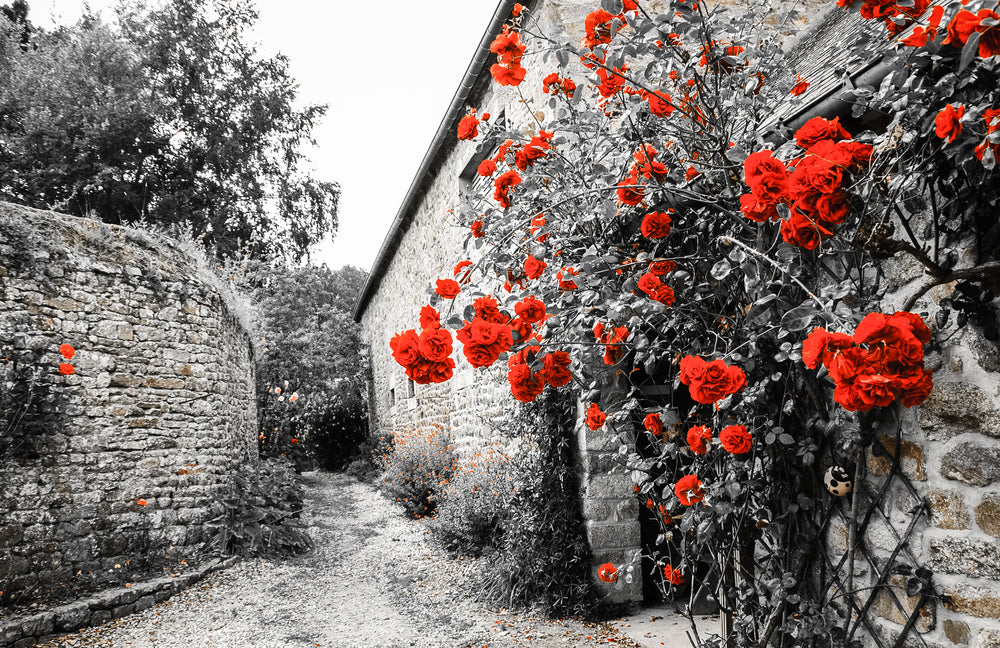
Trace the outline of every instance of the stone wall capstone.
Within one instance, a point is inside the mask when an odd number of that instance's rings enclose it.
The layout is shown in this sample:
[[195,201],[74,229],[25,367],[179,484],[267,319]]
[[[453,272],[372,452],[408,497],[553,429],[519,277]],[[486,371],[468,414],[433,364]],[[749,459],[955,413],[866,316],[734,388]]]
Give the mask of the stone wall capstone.
[[[163,236],[0,203],[0,511],[0,607],[69,598],[127,580],[130,575],[205,557],[214,502],[229,489],[234,467],[256,460],[256,410],[252,345],[249,334],[226,297],[224,283],[213,279],[200,260]],[[60,353],[62,343],[75,347],[75,356],[67,361]],[[73,374],[60,373],[60,363],[72,365]]]

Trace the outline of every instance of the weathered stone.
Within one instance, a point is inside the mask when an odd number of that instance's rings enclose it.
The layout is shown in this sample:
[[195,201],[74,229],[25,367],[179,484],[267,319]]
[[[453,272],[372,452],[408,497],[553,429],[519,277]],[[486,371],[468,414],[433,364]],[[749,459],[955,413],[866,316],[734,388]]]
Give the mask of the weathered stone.
[[946,636],[953,644],[964,645],[968,643],[970,634],[970,629],[967,623],[950,619],[946,619],[943,624],[943,629]]
[[982,531],[992,536],[1000,538],[1000,494],[991,494],[989,495],[984,495],[981,501],[975,511],[977,524]]
[[151,595],[143,597],[136,600],[134,607],[136,612],[144,610],[152,607],[155,603],[154,597]]
[[[926,480],[926,474],[922,448],[919,444],[903,439],[899,442],[900,458],[900,465],[904,473],[912,479],[919,480]],[[884,435],[877,436],[889,456],[877,456],[871,451],[868,456],[868,469],[874,476],[884,476],[889,474],[891,467],[891,457],[895,457],[896,447],[896,438]]]
[[26,618],[21,621],[21,631],[23,636],[39,636],[50,633],[55,629],[55,614],[50,611],[33,615]]
[[945,597],[944,604],[947,609],[974,617],[995,619],[1000,618],[1000,590],[986,589],[969,586],[953,586],[945,589],[942,593]]
[[587,535],[590,545],[594,551],[616,548],[638,547],[640,539],[640,527],[637,521],[629,522],[607,522],[599,523],[587,521],[586,525]]
[[954,447],[942,458],[941,467],[941,474],[947,478],[978,486],[985,486],[1000,481],[1000,448],[986,445],[972,441],[966,441]]
[[964,574],[971,577],[1000,580],[1000,540],[979,540],[972,537],[932,537],[929,543],[930,558],[927,566],[936,571],[957,574]]
[[975,648],[1000,648],[1000,630],[988,629],[983,629],[976,638]]
[[127,604],[123,605],[117,606],[111,609],[111,614],[112,618],[121,618],[128,615],[133,613],[135,610],[134,604]]
[[945,529],[963,530],[970,528],[970,517],[965,505],[965,497],[961,492],[952,490],[947,491],[931,490],[925,496],[931,512],[932,522],[935,526]]
[[[900,575],[894,575],[889,578],[888,587],[880,589],[877,593],[873,608],[876,614],[888,620],[901,625],[905,624],[917,608],[921,598],[919,594],[911,597],[906,594],[907,577]],[[933,629],[936,623],[936,615],[933,601],[925,603],[919,610],[917,620],[914,626],[919,633],[926,633]],[[892,596],[888,591],[892,590]]]
[[950,438],[965,432],[976,432],[995,437],[1000,438],[1000,414],[993,399],[978,386],[967,382],[944,382],[935,384],[934,389],[918,410],[919,424],[932,440],[937,440]]
[[79,602],[54,608],[52,611],[55,616],[55,629],[61,631],[69,631],[78,629],[85,626],[90,618],[91,612],[89,607],[86,602]]

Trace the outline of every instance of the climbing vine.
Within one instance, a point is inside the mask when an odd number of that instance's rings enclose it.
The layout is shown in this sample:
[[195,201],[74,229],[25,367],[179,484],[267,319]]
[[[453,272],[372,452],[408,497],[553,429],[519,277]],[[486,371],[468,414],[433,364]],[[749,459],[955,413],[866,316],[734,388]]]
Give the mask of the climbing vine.
[[[548,387],[575,389],[585,401],[587,426],[619,435],[621,464],[633,477],[636,494],[660,521],[655,561],[668,596],[695,582],[707,583],[734,621],[730,645],[777,645],[787,640],[835,643],[845,640],[823,590],[808,578],[822,538],[817,512],[827,494],[821,462],[850,464],[872,439],[858,420],[920,405],[933,389],[933,375],[923,364],[925,349],[969,321],[997,334],[990,287],[997,277],[997,153],[1000,148],[1000,36],[997,14],[976,2],[945,8],[923,3],[840,5],[887,24],[889,41],[860,40],[844,59],[888,52],[884,81],[848,91],[843,115],[818,115],[793,130],[779,124],[765,134],[775,107],[810,100],[810,81],[791,69],[774,33],[761,27],[767,7],[753,6],[740,16],[690,0],[659,3],[657,12],[636,1],[605,0],[588,15],[579,46],[546,34],[520,4],[493,44],[492,80],[518,94],[528,120],[519,130],[472,108],[458,125],[457,137],[480,142],[486,155],[477,172],[492,183],[492,194],[471,189],[459,213],[468,232],[465,252],[450,277],[440,277],[417,326],[392,338],[393,355],[416,383],[447,382],[455,370],[454,338],[470,366],[484,369],[505,360],[513,398],[531,402]],[[634,576],[636,565],[604,565],[596,576],[608,582]],[[947,286],[932,317],[913,309],[936,286]],[[908,284],[889,278],[889,266],[919,279]],[[540,96],[522,89],[544,74]]]

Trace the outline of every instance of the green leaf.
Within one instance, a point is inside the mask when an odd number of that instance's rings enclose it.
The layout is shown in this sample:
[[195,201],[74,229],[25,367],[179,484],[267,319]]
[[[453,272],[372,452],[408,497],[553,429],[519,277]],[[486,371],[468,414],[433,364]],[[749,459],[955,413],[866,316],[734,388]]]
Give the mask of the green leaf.
[[980,32],[972,32],[963,47],[959,63],[958,72],[960,74],[978,54],[978,47],[980,36]]

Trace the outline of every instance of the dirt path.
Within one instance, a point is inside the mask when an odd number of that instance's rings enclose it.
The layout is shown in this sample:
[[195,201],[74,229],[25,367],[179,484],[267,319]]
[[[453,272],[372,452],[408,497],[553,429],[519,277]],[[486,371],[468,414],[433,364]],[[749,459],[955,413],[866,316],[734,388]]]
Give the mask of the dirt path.
[[470,561],[450,560],[427,542],[425,529],[417,522],[404,518],[401,510],[370,487],[342,474],[312,473],[306,474],[308,522],[317,547],[308,555],[284,561],[247,561],[211,576],[194,587],[147,611],[51,641],[45,647],[126,647],[193,648],[201,646],[244,648],[391,648],[402,647],[441,648],[534,646],[541,648],[608,645],[637,646],[613,625],[539,619],[527,615],[485,610],[459,589],[463,572],[474,567]]

